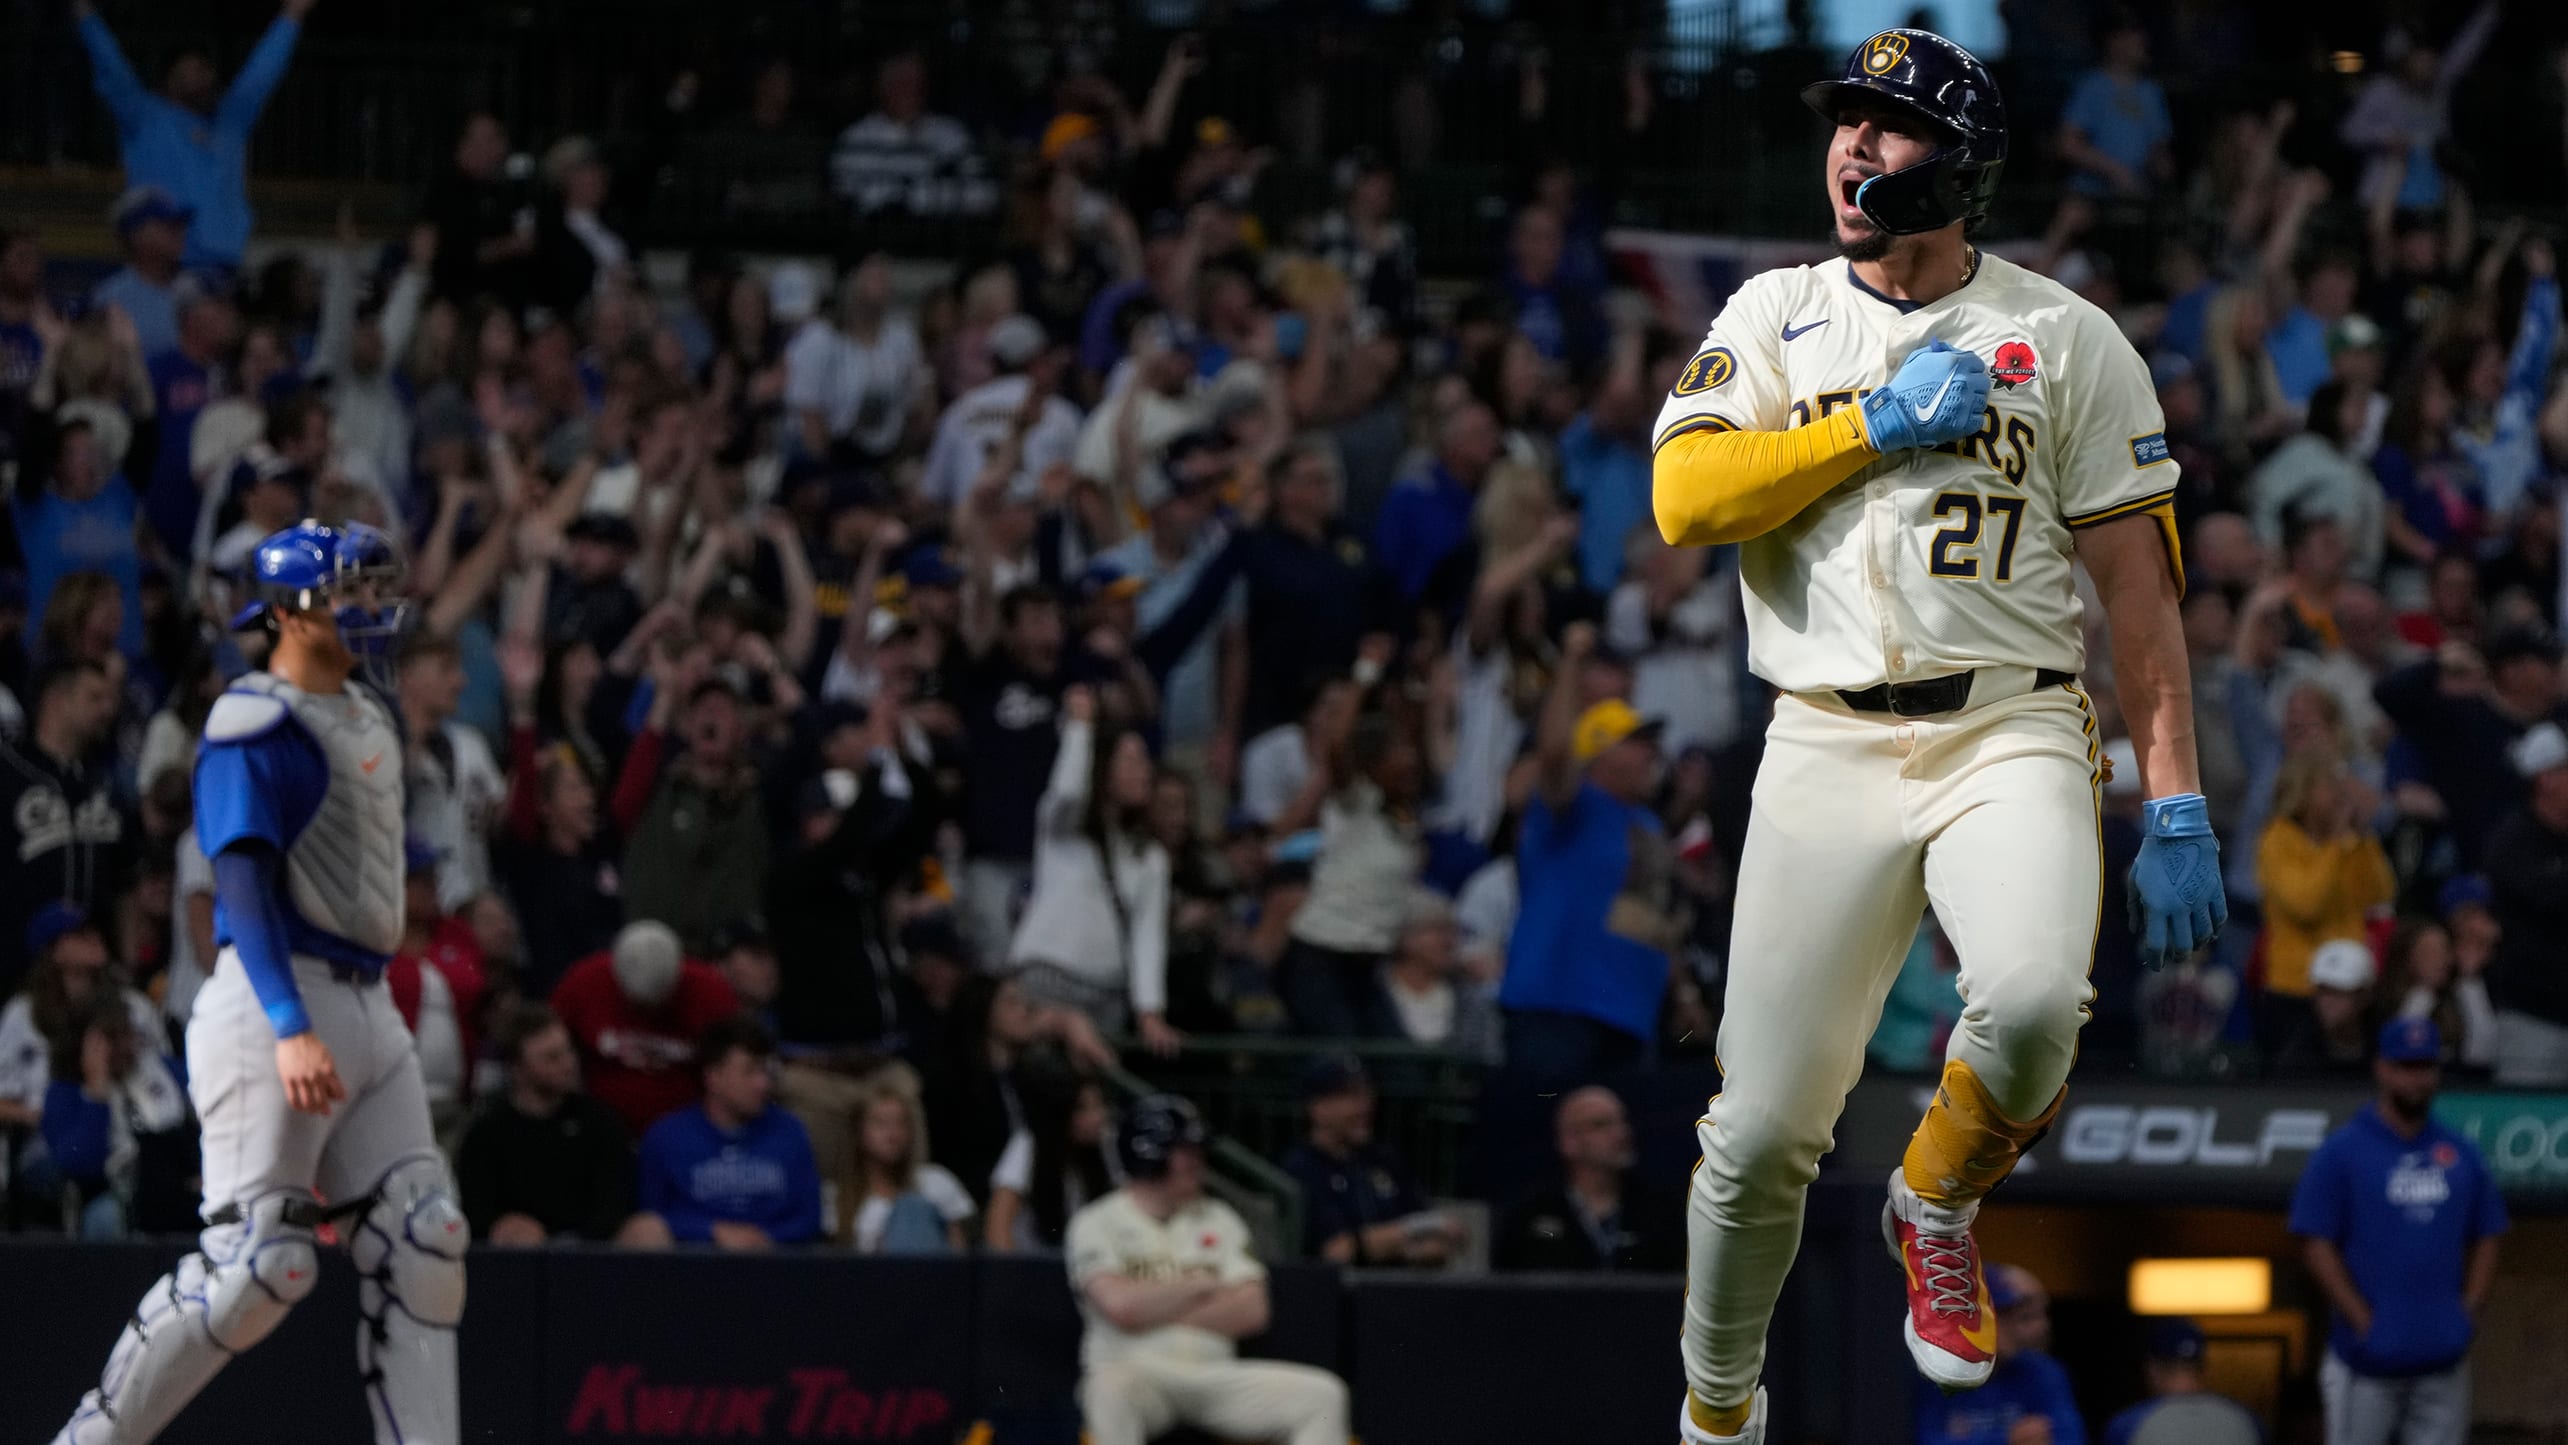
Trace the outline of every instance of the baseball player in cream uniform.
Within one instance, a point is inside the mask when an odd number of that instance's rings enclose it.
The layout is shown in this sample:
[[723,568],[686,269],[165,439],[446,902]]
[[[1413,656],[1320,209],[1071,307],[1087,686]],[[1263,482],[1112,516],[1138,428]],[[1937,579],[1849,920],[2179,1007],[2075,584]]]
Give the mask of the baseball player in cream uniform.
[[1338,1377],[1307,1365],[1237,1359],[1236,1340],[1265,1331],[1268,1315],[1266,1271],[1251,1251],[1248,1226],[1230,1206],[1204,1195],[1204,1127],[1193,1106],[1174,1096],[1158,1095],[1135,1101],[1117,1133],[1116,1146],[1128,1183],[1078,1210],[1065,1231],[1065,1255],[1084,1321],[1080,1396],[1090,1445],[1138,1445],[1183,1423],[1232,1439],[1287,1445],[1346,1445],[1349,1432],[1348,1392]]
[[2117,689],[2151,802],[2132,892],[2144,963],[2161,964],[2207,942],[2226,912],[2196,764],[2178,601],[2182,574],[2170,504],[2177,477],[2145,366],[2106,315],[2057,284],[1971,246],[2006,155],[2003,103],[1980,62],[1937,34],[1896,29],[1873,37],[1804,98],[1835,125],[1825,170],[1840,257],[1751,278],[1728,303],[1667,399],[1656,430],[1655,514],[1671,544],[1739,543],[1752,669],[1779,690],[1740,870],[1717,1096],[1697,1127],[1704,1158],[1692,1184],[1682,1437],[1690,1445],[1764,1441],[1763,1337],[1800,1238],[1802,1204],[1921,911],[1929,902],[1958,951],[1964,1003],[1937,1094],[1890,1185],[1883,1226],[1908,1282],[1907,1344],[1922,1373],[1949,1390],[1987,1381],[1996,1325],[1970,1228],[1978,1203],[2056,1115],[2085,1015],[2102,886],[2098,717],[2076,678],[2085,660],[2073,561],[2090,571],[2113,632]]

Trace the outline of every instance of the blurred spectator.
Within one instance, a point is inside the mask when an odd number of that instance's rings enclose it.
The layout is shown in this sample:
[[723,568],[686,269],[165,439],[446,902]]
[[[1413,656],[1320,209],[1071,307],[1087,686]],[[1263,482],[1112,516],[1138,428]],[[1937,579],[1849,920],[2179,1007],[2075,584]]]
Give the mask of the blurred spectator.
[[453,641],[423,631],[412,635],[403,646],[397,685],[397,700],[408,746],[406,772],[408,828],[438,861],[440,907],[452,911],[493,885],[486,835],[500,817],[509,790],[483,734],[454,718],[467,681],[459,647]]
[[1561,1171],[1560,1181],[1516,1204],[1500,1223],[1491,1261],[1500,1270],[1668,1272],[1683,1268],[1686,1228],[1682,1196],[1674,1191],[1654,1190],[1632,1173],[1635,1155],[1632,1130],[1620,1098],[1602,1086],[1586,1086],[1562,1097],[1553,1120]]
[[1305,1209],[1304,1252],[1341,1265],[1440,1267],[1468,1243],[1464,1226],[1453,1216],[1431,1209],[1403,1160],[1374,1138],[1375,1091],[1364,1066],[1350,1055],[1320,1055],[1304,1068],[1299,1086],[1308,1132],[1280,1162],[1301,1188]]
[[[110,579],[122,612],[116,646],[129,659],[143,656],[142,564],[138,497],[122,472],[109,469],[97,431],[86,419],[74,418],[56,428],[49,472],[42,486],[20,490],[11,510],[19,545],[25,552],[27,597],[39,617],[51,607],[57,587],[74,576]],[[49,459],[33,458],[40,467]]]
[[509,675],[512,759],[507,828],[496,849],[498,872],[511,898],[541,900],[542,906],[523,910],[525,969],[519,982],[531,996],[548,995],[574,961],[609,945],[623,918],[620,855],[601,815],[599,791],[576,746],[565,741],[538,748],[535,691],[524,678],[544,670],[529,641],[504,639],[499,652],[503,673]]
[[1155,771],[1144,738],[1130,731],[1099,739],[1094,693],[1074,686],[1063,697],[1064,722],[1049,784],[1042,797],[1031,897],[1008,950],[1008,960],[1031,997],[1079,1010],[1109,1036],[1133,1028],[1149,1047],[1164,1052],[1176,1046],[1176,1035],[1166,1022],[1170,858],[1145,827]]
[[[1265,520],[1238,535],[1235,544],[1247,588],[1243,638],[1246,685],[1223,693],[1223,731],[1244,743],[1303,717],[1305,690],[1317,679],[1344,676],[1357,665],[1369,638],[1377,655],[1385,650],[1399,603],[1362,540],[1348,531],[1340,516],[1344,483],[1335,449],[1323,438],[1306,436],[1285,444],[1265,466],[1267,504]],[[1292,795],[1286,788],[1276,806]]]
[[1699,1015],[1700,1001],[1680,972],[1675,951],[1683,920],[1671,914],[1674,863],[1657,817],[1645,803],[1659,779],[1658,726],[1615,697],[1580,708],[1576,674],[1597,643],[1594,627],[1579,622],[1566,631],[1561,664],[1545,701],[1536,746],[1538,782],[1522,823],[1518,852],[1521,908],[1511,939],[1500,1001],[1506,1012],[1505,1057],[1510,1067],[1549,1084],[1588,1081],[1645,1057],[1657,1034],[1662,1001],[1674,990],[1681,1010]]
[[84,1020],[93,1000],[117,999],[131,1016],[134,1038],[154,1043],[166,1037],[151,1001],[132,987],[116,964],[101,927],[89,914],[66,903],[48,903],[12,933],[31,961],[26,977],[0,1008],[0,1128],[36,1125],[45,1111],[50,1085],[60,1079],[81,1087],[81,1071],[55,1072],[55,1054],[68,1048],[75,1059],[82,1057]]
[[2505,765],[2507,750],[2522,733],[2561,705],[2559,649],[2545,634],[2524,627],[2498,633],[2481,651],[2464,641],[2446,642],[2432,658],[2383,677],[2375,689],[2375,699],[2415,757],[2417,774],[2442,803],[2461,864],[2468,868],[2481,860],[2488,838],[2521,797],[2522,779]]
[[1089,1070],[1111,1064],[1115,1058],[1084,1015],[1072,1009],[1036,1006],[1012,978],[983,973],[966,978],[955,992],[943,1055],[929,1059],[925,1076],[931,1138],[936,1157],[969,1188],[990,1189],[995,1166],[1019,1130],[1028,1127],[1025,1101],[1072,1069]]
[[1465,401],[1446,413],[1437,424],[1435,457],[1426,470],[1395,487],[1383,505],[1374,540],[1375,558],[1407,598],[1416,601],[1439,564],[1469,538],[1473,505],[1481,485],[1500,455],[1500,436],[1496,416],[1482,403]]
[[2445,1062],[2482,1076],[2494,1067],[2499,1035],[2496,1012],[2484,977],[2490,950],[2458,950],[2443,923],[2429,917],[2403,919],[2391,935],[2384,962],[2382,1000],[2395,1006],[2392,1016],[2433,1019],[2452,1052]]
[[44,288],[46,259],[41,243],[31,231],[0,227],[0,456],[19,456],[24,452],[31,396],[51,354],[61,346],[67,328]]
[[1079,1080],[1035,1089],[1023,1098],[1026,1123],[1011,1135],[990,1176],[982,1245],[993,1253],[1019,1253],[1064,1247],[1069,1220],[1089,1203],[1104,1197],[1115,1185],[1105,1156],[1111,1119],[1102,1088],[1093,1081]]
[[221,394],[222,364],[239,338],[239,314],[231,302],[221,296],[192,290],[179,301],[175,347],[151,357],[147,367],[157,439],[157,453],[150,458],[144,501],[151,528],[165,555],[176,560],[190,558],[203,500],[192,476],[192,431],[198,415]]
[[1279,834],[1298,832],[1316,819],[1320,831],[1309,894],[1295,915],[1278,983],[1298,1033],[1323,1037],[1353,1037],[1379,996],[1379,970],[1396,943],[1423,855],[1419,814],[1427,779],[1422,749],[1403,729],[1380,713],[1350,720],[1346,737],[1321,737],[1313,753],[1313,770],[1301,794],[1274,827]]
[[2340,138],[2368,157],[2359,190],[2366,208],[2428,211],[2442,208],[2448,203],[2441,151],[2448,130],[2451,94],[2496,30],[2502,7],[2494,0],[2487,0],[2441,49],[2403,31],[2393,31],[2387,49],[2390,62],[2368,82],[2340,123]]
[[[968,626],[963,637],[965,656],[956,659],[953,697],[973,766],[964,783],[962,824],[967,857],[962,896],[967,937],[981,958],[1004,959],[1014,933],[1016,912],[1030,881],[1041,797],[1055,771],[1061,701],[1065,685],[1063,609],[1056,594],[1035,584],[974,605],[995,615],[996,628],[976,640]],[[975,579],[975,592],[987,593],[986,579]]]
[[2333,518],[2338,524],[2347,550],[2343,575],[2368,582],[2379,576],[2384,548],[2384,502],[2382,489],[2357,447],[2370,399],[2370,393],[2332,381],[2318,387],[2309,400],[2309,429],[2290,438],[2272,452],[2249,479],[2249,497],[2259,532],[2270,547],[2284,544],[2287,519]]
[[561,316],[574,315],[597,294],[625,289],[635,278],[634,260],[624,239],[607,226],[602,214],[607,204],[611,174],[595,142],[581,135],[557,140],[544,155],[540,172],[549,191],[539,212],[532,264],[536,279],[530,298]]
[[1080,416],[1077,407],[1054,392],[1059,380],[1057,359],[1047,356],[1048,341],[1040,323],[1025,315],[1007,315],[988,328],[985,351],[995,375],[954,398],[938,420],[916,493],[922,504],[943,508],[963,501],[1001,443],[1012,441],[1016,466],[997,473],[997,483],[1014,499],[1032,497],[1050,468],[1070,462],[1079,436]]
[[925,356],[909,318],[892,307],[892,272],[887,257],[878,252],[862,259],[843,279],[832,322],[805,320],[785,349],[785,404],[794,421],[800,454],[817,459],[837,455],[838,446],[870,466],[890,462],[906,436],[921,426],[923,409],[933,400]]
[[[635,738],[613,792],[611,809],[626,843],[624,889],[628,918],[657,918],[700,947],[718,922],[758,912],[762,904],[770,835],[756,768],[747,755],[749,707],[739,688],[726,674],[681,665],[657,679],[643,729]],[[678,756],[665,762],[673,716],[680,726]]]
[[996,208],[1000,196],[965,126],[952,118],[928,110],[928,74],[923,56],[906,50],[884,59],[876,70],[875,109],[840,133],[830,164],[833,188],[861,215],[895,213],[926,219],[986,214]]
[[1293,1445],[1340,1445],[1348,1436],[1348,1401],[1344,1382],[1306,1365],[1236,1359],[1236,1341],[1263,1332],[1270,1316],[1265,1270],[1252,1254],[1248,1226],[1228,1205],[1205,1196],[1204,1130],[1191,1106],[1168,1096],[1152,1096],[1132,1106],[1117,1140],[1126,1183],[1078,1211],[1067,1232],[1067,1266],[1083,1319],[1079,1397],[1092,1445],[1138,1445],[1180,1423]]
[[14,864],[0,875],[0,995],[13,992],[38,951],[30,945],[30,927],[49,904],[59,903],[89,917],[101,916],[123,886],[132,851],[128,818],[114,797],[110,777],[96,753],[114,721],[117,701],[108,673],[93,661],[70,659],[46,664],[23,695],[31,718],[23,737],[0,737],[0,823],[0,849]]
[[822,772],[804,783],[796,799],[797,838],[777,859],[767,878],[767,900],[775,930],[775,960],[780,974],[776,1008],[779,1032],[792,1045],[831,1047],[869,1045],[901,1035],[909,1012],[897,966],[891,916],[897,887],[920,860],[900,842],[922,800],[898,745],[901,712],[894,698],[884,693],[867,713],[824,712],[819,723]]
[[455,1164],[463,1208],[478,1241],[497,1246],[543,1244],[562,1238],[606,1243],[626,1226],[633,1205],[631,1137],[613,1112],[581,1088],[578,1056],[569,1030],[542,1004],[522,1005],[501,1024],[497,1051],[507,1076],[504,1090],[484,1100],[456,1145]]
[[702,1102],[663,1117],[642,1137],[638,1162],[638,1198],[645,1216],[623,1231],[627,1244],[708,1243],[723,1251],[757,1251],[814,1241],[822,1236],[821,1183],[804,1127],[791,1113],[772,1104],[775,1043],[762,1027],[747,1018],[728,1018],[705,1029],[695,1049],[702,1080]]
[[2376,801],[2331,751],[2311,746],[2286,760],[2274,790],[2274,815],[2259,842],[2257,868],[2265,918],[2264,955],[2265,1018],[2259,1026],[2269,1049],[2307,1028],[2311,960],[2325,940],[2363,938],[2372,912],[2392,902],[2396,884],[2386,855],[2366,824]]
[[491,298],[515,305],[527,295],[537,243],[535,212],[520,183],[509,176],[509,136],[496,115],[476,111],[465,119],[448,169],[432,182],[421,204],[421,219],[435,234],[430,291],[435,297],[461,305]]
[[731,986],[712,967],[683,957],[678,937],[664,924],[641,920],[618,932],[611,951],[594,954],[572,965],[553,992],[551,1004],[579,1048],[581,1069],[591,1091],[636,1134],[698,1097],[696,1039],[705,1029],[739,1011]]
[[[2370,946],[2360,938],[2336,938],[2320,942],[2308,961],[2308,995],[2295,1003],[2306,1009],[2286,1029],[2268,1035],[2269,1068],[2279,1074],[2325,1073],[2352,1076],[2365,1072],[2376,1016],[2373,1009],[2379,974]],[[2280,1001],[2268,996],[2269,1006]]]
[[1285,814],[1307,785],[1314,767],[1312,741],[1351,730],[1363,691],[1349,676],[1323,676],[1311,689],[1296,718],[1252,735],[1240,759],[1240,794],[1234,806],[1239,816],[1260,825],[1270,825]]
[[1539,202],[1519,209],[1510,227],[1505,262],[1494,294],[1513,328],[1527,338],[1543,360],[1585,369],[1602,355],[1606,340],[1601,276],[1567,264],[1566,220],[1560,211]]
[[[1134,604],[1135,631],[1146,636],[1166,625],[1208,580],[1216,556],[1223,551],[1227,531],[1216,519],[1219,487],[1234,469],[1235,456],[1214,433],[1190,432],[1171,440],[1158,458],[1135,474],[1132,498],[1148,521],[1144,530],[1100,554],[1094,565],[1142,582]],[[1235,582],[1220,587],[1216,623],[1154,672],[1159,680],[1158,731],[1167,765],[1204,784],[1216,770],[1228,774],[1236,760],[1236,736],[1225,730],[1221,697],[1241,693],[1250,664],[1241,632],[1246,605],[1244,588]]]
[[1411,889],[1394,948],[1382,968],[1379,1003],[1366,1021],[1366,1034],[1443,1050],[1484,1063],[1496,1063],[1501,1045],[1500,1022],[1493,997],[1464,973],[1452,903],[1424,884]]
[[832,1233],[859,1253],[910,1255],[957,1253],[966,1248],[965,1224],[977,1210],[972,1196],[949,1170],[929,1161],[926,1125],[916,1080],[899,1068],[880,1069],[867,1084],[857,1116],[857,1135],[847,1175],[838,1182],[837,1219]]
[[2431,1020],[2401,1017],[2382,1028],[2374,1071],[2378,1095],[2313,1153],[2296,1190],[2288,1227],[2303,1240],[2305,1263],[2333,1309],[2328,1348],[2319,1372],[2322,1401],[2330,1440],[2396,1440],[2424,1445],[2460,1445],[2470,1433],[2468,1361],[2476,1314],[2494,1280],[2507,1213],[2487,1164],[2469,1138],[2433,1120],[2431,1111],[2440,1080],[2441,1041]]
[[2525,241],[2520,252],[2528,278],[2510,352],[2495,335],[2457,340],[2440,349],[2436,358],[2459,405],[2455,443],[2477,472],[2485,504],[2495,519],[2513,519],[2543,469],[2537,419],[2547,393],[2547,379],[2557,354],[2561,324],[2561,301],[2554,254],[2546,240]]
[[2065,1370],[2047,1353],[2051,1332],[2048,1294],[2038,1279],[2017,1265],[1991,1265],[1987,1271],[1987,1291],[1996,1315],[1996,1365],[1987,1385],[1950,1396],[1920,1380],[1914,1388],[1916,1445],[2085,1445],[2087,1434]]
[[52,1075],[43,1106],[41,1132],[46,1158],[29,1173],[57,1175],[66,1189],[65,1213],[78,1219],[77,1237],[92,1240],[182,1230],[194,1219],[190,1198],[195,1195],[197,1139],[178,1067],[167,1057],[156,1019],[138,993],[95,994],[76,1010],[52,1048]]
[[432,1119],[441,1135],[452,1129],[469,1109],[480,1050],[482,1007],[489,982],[479,941],[469,921],[449,915],[439,900],[440,865],[437,853],[414,836],[406,841],[405,901],[401,939],[383,977],[415,1041]]
[[2149,1329],[2145,1367],[2150,1398],[2123,1411],[2106,1424],[2102,1445],[2265,1445],[2262,1423],[2244,1407],[2210,1389],[2203,1370],[2207,1344],[2201,1328],[2185,1318],[2155,1320]]
[[2063,115],[2056,148],[2075,168],[2068,185],[2075,194],[2091,197],[2145,197],[2174,173],[2168,146],[2174,132],[2162,88],[2143,71],[2148,59],[2148,33],[2133,17],[2119,16],[2102,37],[2102,63],[2079,78]]
[[2556,1088],[2568,1084],[2568,737],[2557,723],[2545,722],[2528,729],[2510,750],[2510,761],[2529,786],[2529,798],[2493,833],[2484,857],[2499,936],[2489,973],[2489,989],[2497,1008],[2494,1066],[2501,1085]]
[[1398,217],[1397,174],[1383,155],[1361,149],[1343,160],[1333,169],[1338,203],[1319,217],[1306,237],[1309,248],[1344,276],[1361,304],[1374,310],[1394,329],[1404,329],[1414,320],[1419,286],[1415,241],[1407,223]]
[[178,313],[183,266],[196,213],[158,185],[135,185],[121,194],[109,214],[125,264],[98,283],[89,296],[92,308],[117,308],[127,318],[146,361],[178,347]]
[[226,91],[217,92],[218,76],[205,49],[190,46],[171,59],[160,94],[147,92],[91,0],[74,0],[80,35],[90,57],[93,85],[115,119],[127,185],[160,187],[201,218],[189,237],[188,263],[227,270],[239,267],[251,236],[252,215],[247,195],[247,172],[251,134],[271,92],[283,77],[314,0],[286,0]]
[[1605,615],[1603,643],[1632,665],[1632,705],[1645,716],[1663,719],[1662,749],[1671,757],[1695,748],[1719,750],[1731,744],[1741,730],[1740,679],[1737,650],[1742,629],[1734,558],[1716,549],[1666,547],[1651,537],[1640,537],[1627,550],[1637,561],[1623,570],[1629,578],[1611,589]]

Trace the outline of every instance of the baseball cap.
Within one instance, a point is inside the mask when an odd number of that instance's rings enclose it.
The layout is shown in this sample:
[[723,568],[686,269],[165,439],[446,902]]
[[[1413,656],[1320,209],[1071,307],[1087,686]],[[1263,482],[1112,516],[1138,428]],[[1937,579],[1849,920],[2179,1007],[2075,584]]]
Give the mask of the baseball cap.
[[1607,698],[1588,707],[1578,718],[1573,731],[1573,756],[1583,766],[1622,741],[1638,736],[1653,741],[1664,724],[1662,719],[1645,719],[1627,702],[1619,698]]
[[2370,947],[2357,940],[2339,938],[2320,944],[2312,957],[2309,969],[2309,979],[2313,986],[2345,990],[2361,989],[2371,984],[2377,970]]
[[142,224],[154,221],[164,221],[182,225],[191,223],[195,215],[194,209],[181,202],[167,189],[157,185],[145,184],[130,187],[120,195],[111,208],[110,220],[120,239]]
[[2483,874],[2461,874],[2448,879],[2439,890],[2437,898],[2437,913],[2448,915],[2464,907],[2475,906],[2485,908],[2492,906],[2493,890],[2489,879]]
[[2394,1018],[2384,1025],[2378,1037],[2377,1055],[2381,1060],[2394,1063],[2438,1062],[2442,1055],[2440,1030],[2432,1019],[2423,1015]]
[[566,540],[592,542],[625,549],[638,549],[640,542],[637,530],[628,518],[608,512],[587,512],[576,518],[564,531]]
[[2006,1311],[2028,1302],[2033,1297],[2023,1286],[2030,1277],[2027,1273],[2011,1266],[2001,1265],[1990,1265],[1985,1272],[1992,1307],[1999,1311]]
[[1080,111],[1065,111],[1054,116],[1046,126],[1040,141],[1040,157],[1047,164],[1057,161],[1062,153],[1077,143],[1100,134],[1099,124],[1092,116]]
[[1047,337],[1040,322],[1027,315],[1017,314],[1003,318],[991,326],[986,337],[986,345],[993,360],[1002,365],[1020,367],[1030,364],[1046,348]]
[[38,909],[27,924],[25,936],[26,952],[30,958],[40,956],[62,938],[74,933],[95,930],[95,926],[85,911],[68,902],[53,901]]
[[2347,351],[2379,349],[2383,343],[2383,329],[2369,317],[2358,312],[2352,312],[2338,319],[2326,333],[2326,350],[2331,357]]
[[425,839],[416,834],[404,834],[404,861],[405,873],[418,873],[436,868],[441,856],[440,851]]
[[2557,724],[2545,721],[2530,728],[2509,747],[2509,756],[2518,774],[2528,779],[2568,765],[2568,735]]
[[1083,601],[1122,600],[1137,596],[1145,587],[1143,579],[1127,570],[1119,561],[1109,557],[1102,557],[1092,561],[1079,578],[1078,591]]
[[778,322],[797,323],[810,319],[817,312],[821,293],[820,280],[811,268],[799,263],[790,262],[777,266],[768,279],[769,311]]
[[2147,1357],[2152,1360],[2198,1364],[2203,1358],[2208,1344],[2203,1332],[2192,1320],[2180,1318],[2166,1318],[2155,1321],[2148,1332]]
[[964,578],[963,573],[952,564],[941,547],[922,544],[911,549],[902,563],[902,575],[910,589],[960,586]]
[[1299,1083],[1301,1097],[1305,1102],[1340,1095],[1371,1087],[1371,1080],[1361,1061],[1347,1053],[1324,1053],[1312,1059],[1301,1071]]

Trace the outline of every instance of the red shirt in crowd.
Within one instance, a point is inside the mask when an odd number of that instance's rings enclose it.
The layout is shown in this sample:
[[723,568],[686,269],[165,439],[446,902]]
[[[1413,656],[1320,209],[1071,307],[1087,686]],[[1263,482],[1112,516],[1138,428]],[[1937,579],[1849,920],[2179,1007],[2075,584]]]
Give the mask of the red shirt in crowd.
[[433,926],[426,948],[421,952],[398,951],[386,967],[385,978],[397,1008],[415,1035],[418,1029],[422,987],[420,971],[423,966],[435,967],[446,983],[464,1063],[466,1087],[469,1091],[471,1067],[479,1057],[478,1015],[489,984],[478,937],[466,920],[447,916]]
[[682,962],[679,979],[670,997],[656,1009],[641,1009],[623,994],[613,975],[610,951],[600,951],[573,964],[553,991],[551,1005],[579,1048],[586,1089],[620,1116],[636,1139],[661,1117],[696,1101],[701,1085],[693,1050],[698,1035],[713,1023],[737,1013],[741,1006],[729,982],[715,968],[691,959]]

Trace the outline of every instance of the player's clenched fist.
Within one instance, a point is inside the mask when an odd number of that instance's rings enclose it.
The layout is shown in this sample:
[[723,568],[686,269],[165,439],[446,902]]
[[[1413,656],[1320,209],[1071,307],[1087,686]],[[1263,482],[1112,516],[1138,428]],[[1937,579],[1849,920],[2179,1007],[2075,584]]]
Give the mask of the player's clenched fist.
[[278,1040],[276,1047],[276,1061],[289,1106],[300,1112],[326,1116],[336,1102],[344,1100],[347,1093],[328,1048],[315,1033],[308,1031]]
[[1888,383],[1865,397],[1861,409],[1871,446],[1879,453],[1944,444],[1978,432],[1992,382],[1985,362],[1973,353],[1936,340],[1910,354]]

